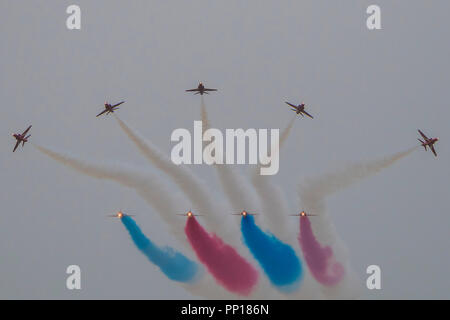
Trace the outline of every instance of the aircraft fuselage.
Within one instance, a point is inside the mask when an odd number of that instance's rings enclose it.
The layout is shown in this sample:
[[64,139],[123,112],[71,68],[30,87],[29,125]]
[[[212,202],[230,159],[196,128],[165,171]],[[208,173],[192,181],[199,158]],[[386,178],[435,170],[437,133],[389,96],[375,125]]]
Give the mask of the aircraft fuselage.
[[297,113],[299,113],[303,111],[304,111],[305,107],[305,104],[300,104],[302,105],[298,105],[297,108]]
[[436,138],[431,138],[433,139],[430,139],[422,143],[422,146],[430,146],[437,142],[440,139]]
[[28,141],[23,135],[19,134],[13,134],[13,136],[17,141],[26,142]]

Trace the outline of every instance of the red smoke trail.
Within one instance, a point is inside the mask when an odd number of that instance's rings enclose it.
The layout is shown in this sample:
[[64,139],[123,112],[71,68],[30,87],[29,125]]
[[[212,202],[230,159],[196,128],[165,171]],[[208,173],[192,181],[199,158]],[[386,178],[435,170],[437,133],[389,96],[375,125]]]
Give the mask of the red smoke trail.
[[333,286],[339,283],[345,274],[345,269],[339,262],[335,261],[331,247],[328,246],[322,247],[314,235],[309,218],[306,216],[300,216],[300,233],[298,239],[303,252],[304,258],[314,278],[320,283],[326,286]]
[[206,267],[211,274],[216,280],[221,285],[231,292],[246,296],[250,294],[253,288],[257,283],[259,275],[257,270],[238,253],[235,249],[224,242],[214,234],[210,234],[196,221],[195,217],[188,217],[185,228],[185,232],[188,239],[198,258]]

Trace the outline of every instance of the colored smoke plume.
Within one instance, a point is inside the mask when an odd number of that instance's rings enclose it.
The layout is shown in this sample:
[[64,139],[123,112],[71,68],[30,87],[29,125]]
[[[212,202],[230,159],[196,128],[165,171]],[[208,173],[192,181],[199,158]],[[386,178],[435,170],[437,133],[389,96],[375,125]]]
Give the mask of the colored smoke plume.
[[120,220],[126,228],[136,246],[148,259],[151,262],[160,268],[160,269],[169,279],[180,282],[188,282],[195,281],[195,279],[198,275],[198,268],[197,264],[183,255],[179,252],[170,247],[161,248],[152,243],[143,233],[135,221],[129,216],[124,216]]
[[300,280],[302,276],[302,265],[293,248],[277,239],[274,235],[262,231],[256,224],[252,215],[247,215],[241,217],[241,229],[244,242],[250,250],[255,259],[257,260],[272,283],[279,289],[286,292],[293,291]]
[[209,234],[197,221],[195,217],[189,217],[186,222],[185,231],[188,240],[200,261],[205,265],[207,269],[217,282],[229,291],[238,294],[246,296],[250,294],[257,283],[259,275],[256,269],[248,262],[232,247],[225,243],[214,234]]
[[298,238],[303,254],[305,260],[311,273],[316,280],[322,284],[328,286],[334,286],[342,279],[345,273],[345,269],[339,262],[335,261],[331,247],[329,246],[322,247],[315,237],[308,216],[302,216],[300,219],[300,233]]

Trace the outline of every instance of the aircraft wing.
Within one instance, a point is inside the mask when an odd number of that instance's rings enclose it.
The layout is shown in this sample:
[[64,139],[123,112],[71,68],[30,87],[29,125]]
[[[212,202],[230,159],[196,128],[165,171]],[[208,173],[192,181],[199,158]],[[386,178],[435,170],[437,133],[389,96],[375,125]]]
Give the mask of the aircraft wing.
[[199,91],[197,88],[196,89],[192,89],[184,90],[187,92],[192,92]]
[[20,144],[21,141],[19,139],[16,143],[15,148],[14,146],[13,152],[15,152],[17,148]]
[[104,110],[95,117],[98,117],[108,111],[108,109],[106,109]]
[[29,131],[32,126],[30,125],[22,134],[22,136],[25,136],[28,131]]
[[427,138],[426,135],[420,130],[418,130],[418,131],[422,137],[426,140],[428,140],[428,136]]
[[116,107],[124,103],[126,101],[122,101],[112,106],[112,108]]
[[213,89],[205,88],[204,91],[217,91],[217,89]]
[[285,103],[294,108],[297,109],[297,106],[294,105],[288,102],[285,102]]
[[433,145],[430,145],[430,148],[435,156],[437,157],[437,154],[435,150]]
[[306,112],[307,111],[302,111],[304,114],[313,119],[313,116]]

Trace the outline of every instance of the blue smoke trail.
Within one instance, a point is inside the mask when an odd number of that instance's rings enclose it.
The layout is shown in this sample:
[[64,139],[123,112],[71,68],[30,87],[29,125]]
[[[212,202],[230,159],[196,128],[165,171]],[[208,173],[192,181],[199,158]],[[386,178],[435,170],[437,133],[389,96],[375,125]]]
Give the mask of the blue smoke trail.
[[264,232],[256,225],[253,216],[248,215],[241,218],[241,230],[243,237],[245,243],[268,277],[272,284],[282,291],[291,292],[297,289],[302,276],[302,265],[293,248],[277,239],[273,234]]
[[137,247],[153,264],[157,265],[164,274],[171,280],[182,282],[191,282],[195,280],[199,270],[197,264],[186,257],[182,254],[169,247],[160,248],[155,245],[144,235],[139,227],[133,219],[129,216],[125,216],[120,219],[128,231],[134,243]]

